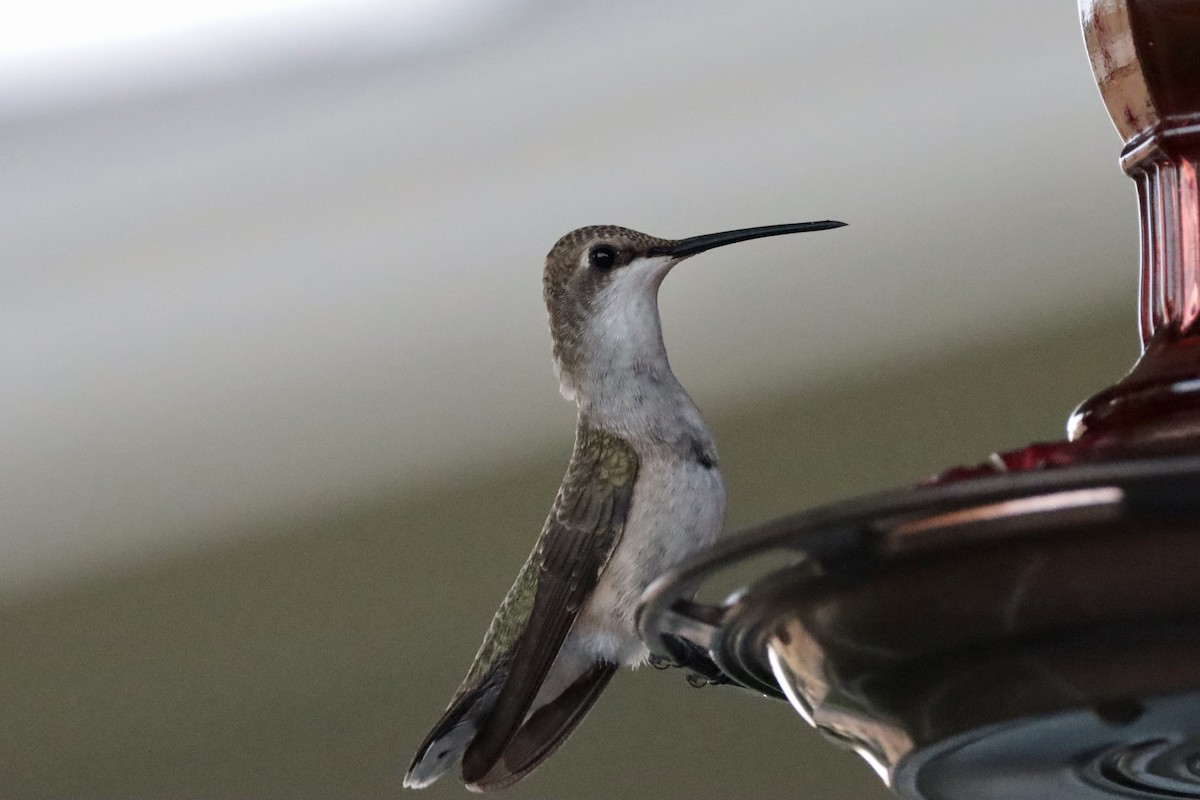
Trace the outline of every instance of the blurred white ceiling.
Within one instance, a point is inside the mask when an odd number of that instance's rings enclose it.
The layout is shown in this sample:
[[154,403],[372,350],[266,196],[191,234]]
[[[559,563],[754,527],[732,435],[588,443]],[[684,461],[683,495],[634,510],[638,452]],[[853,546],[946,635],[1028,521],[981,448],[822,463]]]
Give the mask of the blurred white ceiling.
[[1089,72],[1073,3],[846,0],[615,3],[493,3],[467,14],[461,31],[414,49],[404,20],[371,3],[348,4],[318,25],[235,27],[238,37],[151,49],[110,69],[49,71],[0,81],[0,255],[4,285],[0,307],[0,595],[11,596],[235,535],[263,521],[308,513],[389,487],[417,487],[488,469],[536,448],[570,446],[572,409],[556,394],[540,292],[541,258],[559,235],[582,224],[615,223],[670,237],[759,224],[837,217],[851,223],[845,230],[749,243],[691,260],[666,282],[662,298],[668,345],[679,376],[704,408],[731,408],[752,396],[819,387],[1126,303],[1132,316],[1137,244],[1132,187],[1115,164],[1119,146]]

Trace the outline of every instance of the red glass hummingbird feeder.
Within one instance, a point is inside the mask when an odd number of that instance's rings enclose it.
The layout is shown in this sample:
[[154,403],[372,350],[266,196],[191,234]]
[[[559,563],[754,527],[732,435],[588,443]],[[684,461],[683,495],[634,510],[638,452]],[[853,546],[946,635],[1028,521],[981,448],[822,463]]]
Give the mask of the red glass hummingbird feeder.
[[[642,635],[656,653],[675,657],[690,649],[703,650],[725,676],[744,687],[788,700],[811,724],[862,754],[899,795],[920,800],[1200,798],[1200,184],[1200,0],[1080,0],[1085,38],[1104,102],[1125,142],[1120,164],[1138,185],[1141,239],[1140,326],[1144,352],[1126,378],[1088,399],[1070,416],[1069,438],[995,456],[977,467],[950,469],[924,485],[796,514],[720,543],[660,579],[645,595],[640,620]],[[766,553],[782,553],[788,566],[761,572],[728,600],[711,606],[692,599],[717,575]]]

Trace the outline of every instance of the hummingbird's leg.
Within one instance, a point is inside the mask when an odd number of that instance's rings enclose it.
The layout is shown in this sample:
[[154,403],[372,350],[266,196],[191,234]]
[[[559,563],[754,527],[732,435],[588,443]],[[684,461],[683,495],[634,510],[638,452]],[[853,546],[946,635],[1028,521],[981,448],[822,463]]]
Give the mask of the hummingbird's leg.
[[651,654],[648,659],[647,663],[653,668],[657,670],[665,670],[681,666],[668,658],[657,654]]
[[668,635],[664,638],[671,649],[670,657],[652,656],[649,663],[657,669],[680,668],[688,670],[687,680],[690,685],[697,687],[728,684],[733,682],[716,664],[705,649],[680,637]]
[[707,654],[700,651],[686,667],[690,671],[685,680],[692,686],[698,688],[711,685],[725,685],[733,682],[716,664]]
[[717,677],[708,677],[704,674],[694,671],[686,675],[685,679],[689,685],[695,688],[702,688],[708,686],[732,684],[733,680],[717,669]]

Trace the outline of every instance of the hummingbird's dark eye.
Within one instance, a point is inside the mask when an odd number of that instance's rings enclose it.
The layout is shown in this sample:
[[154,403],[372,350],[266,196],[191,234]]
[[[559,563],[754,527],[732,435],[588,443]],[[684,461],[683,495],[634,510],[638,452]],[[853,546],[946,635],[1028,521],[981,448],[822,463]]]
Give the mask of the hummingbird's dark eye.
[[607,270],[611,269],[616,265],[617,259],[617,252],[615,248],[609,245],[602,244],[594,247],[590,250],[589,257],[589,263],[591,267],[600,270]]

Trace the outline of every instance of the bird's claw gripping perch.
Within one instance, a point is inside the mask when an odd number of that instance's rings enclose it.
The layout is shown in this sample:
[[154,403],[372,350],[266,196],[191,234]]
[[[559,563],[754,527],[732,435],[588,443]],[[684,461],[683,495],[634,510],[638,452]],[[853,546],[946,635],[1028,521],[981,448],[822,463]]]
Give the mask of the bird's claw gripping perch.
[[692,686],[698,688],[711,685],[731,684],[731,680],[712,659],[704,648],[682,638],[668,635],[665,639],[671,651],[669,656],[652,655],[649,660],[651,666],[660,670],[678,668],[687,670],[686,681]]

